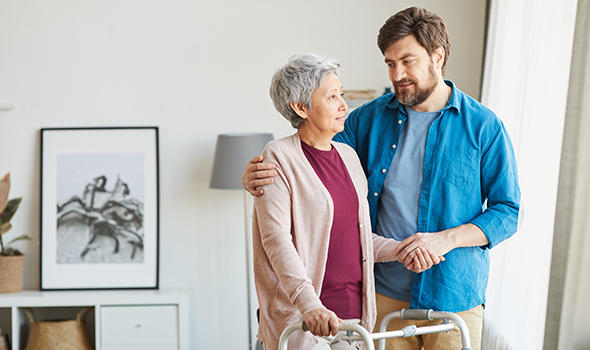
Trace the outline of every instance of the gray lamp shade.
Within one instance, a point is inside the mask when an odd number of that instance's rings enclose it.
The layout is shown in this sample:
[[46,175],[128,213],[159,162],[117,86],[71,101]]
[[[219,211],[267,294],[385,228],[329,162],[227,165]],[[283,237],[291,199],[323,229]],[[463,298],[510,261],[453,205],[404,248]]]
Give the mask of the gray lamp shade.
[[213,168],[210,183],[210,188],[225,189],[242,189],[241,176],[246,165],[254,156],[261,154],[266,144],[273,139],[273,135],[269,133],[241,133],[239,134],[222,134],[218,135],[216,147]]

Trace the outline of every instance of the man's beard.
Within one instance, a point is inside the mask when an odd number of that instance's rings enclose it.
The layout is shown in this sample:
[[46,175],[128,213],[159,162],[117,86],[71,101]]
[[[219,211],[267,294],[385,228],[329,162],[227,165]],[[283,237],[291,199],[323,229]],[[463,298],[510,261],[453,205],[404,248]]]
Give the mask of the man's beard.
[[[434,70],[433,65],[430,65],[429,70],[429,78],[426,82],[426,86],[420,86],[417,81],[409,79],[404,79],[394,83],[394,87],[396,95],[400,103],[410,107],[418,105],[424,102],[432,93],[436,87],[437,81],[436,73]],[[413,94],[410,90],[412,86],[406,89],[400,90],[397,85],[403,83],[412,83],[414,88]]]

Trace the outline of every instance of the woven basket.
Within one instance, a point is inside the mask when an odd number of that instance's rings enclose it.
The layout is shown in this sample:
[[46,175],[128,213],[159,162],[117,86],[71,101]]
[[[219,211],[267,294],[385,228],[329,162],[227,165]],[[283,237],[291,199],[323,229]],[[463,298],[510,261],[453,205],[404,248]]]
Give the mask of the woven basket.
[[25,255],[15,256],[4,256],[0,255],[0,292],[4,293],[9,292],[18,292],[22,290],[23,283],[24,263]]
[[25,350],[93,350],[93,346],[90,343],[83,320],[83,317],[91,308],[85,308],[79,312],[75,320],[57,321],[47,321],[37,322],[31,310],[23,309],[28,318],[31,327],[27,344]]

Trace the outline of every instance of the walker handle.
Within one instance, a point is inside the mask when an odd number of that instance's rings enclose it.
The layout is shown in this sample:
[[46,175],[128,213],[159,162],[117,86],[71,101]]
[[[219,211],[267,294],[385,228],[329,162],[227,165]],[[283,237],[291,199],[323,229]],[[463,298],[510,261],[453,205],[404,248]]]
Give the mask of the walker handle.
[[[375,350],[371,335],[367,330],[357,323],[359,321],[351,322],[346,321],[340,323],[339,327],[339,331],[352,331],[360,335],[361,339],[365,342],[367,350]],[[287,340],[290,335],[294,332],[298,330],[308,331],[308,328],[305,322],[296,322],[286,327],[280,336],[278,350],[287,350]]]
[[401,319],[410,320],[432,320],[431,313],[434,310],[418,309],[402,309],[400,313],[400,317]]

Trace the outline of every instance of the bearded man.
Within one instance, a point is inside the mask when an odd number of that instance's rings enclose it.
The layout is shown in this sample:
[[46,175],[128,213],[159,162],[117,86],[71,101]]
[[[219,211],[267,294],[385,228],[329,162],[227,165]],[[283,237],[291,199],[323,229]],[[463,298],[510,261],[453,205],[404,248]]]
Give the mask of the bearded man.
[[[375,280],[378,321],[390,312],[404,308],[431,309],[458,313],[468,324],[474,350],[481,347],[482,316],[489,270],[489,250],[516,232],[520,198],[516,161],[509,136],[503,124],[491,110],[463,92],[452,82],[443,78],[450,51],[450,41],[443,18],[427,10],[413,7],[401,11],[389,18],[379,31],[378,45],[384,57],[395,92],[380,97],[354,110],[346,121],[344,130],[333,139],[348,144],[357,152],[368,180],[369,200],[373,232],[402,242],[395,250],[400,262],[375,263]],[[460,333],[456,331],[388,340],[387,349],[461,349]],[[254,195],[262,195],[264,185],[272,182],[273,166],[256,156],[247,166],[242,178],[244,187]],[[432,256],[444,256],[445,260],[438,264],[428,261],[426,269],[415,270],[411,264],[417,248],[426,248]],[[411,325],[424,326],[436,323],[432,321],[393,320],[389,329],[399,329]]]

